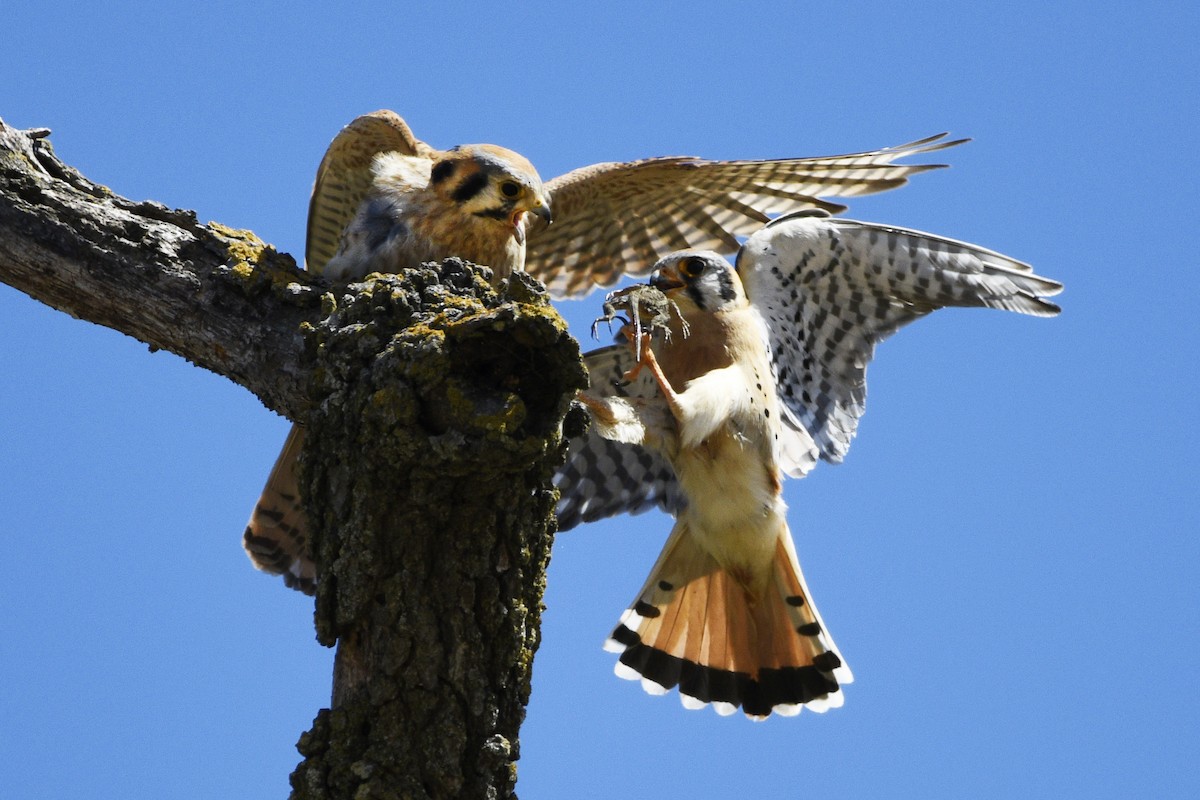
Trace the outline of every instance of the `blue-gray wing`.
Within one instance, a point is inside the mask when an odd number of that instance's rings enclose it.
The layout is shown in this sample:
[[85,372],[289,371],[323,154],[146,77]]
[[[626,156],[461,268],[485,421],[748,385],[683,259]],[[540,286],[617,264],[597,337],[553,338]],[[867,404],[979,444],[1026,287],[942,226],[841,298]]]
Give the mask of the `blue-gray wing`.
[[[566,462],[556,473],[553,484],[561,491],[557,511],[560,532],[584,523],[623,513],[640,513],[658,506],[673,515],[684,506],[684,500],[671,465],[659,452],[639,445],[617,442],[602,437],[593,423],[585,434],[571,441]],[[631,382],[624,381],[624,375],[636,364],[632,353],[627,346],[618,345],[600,349],[584,355],[590,378],[591,394],[632,398],[654,398],[658,389],[647,371]]]

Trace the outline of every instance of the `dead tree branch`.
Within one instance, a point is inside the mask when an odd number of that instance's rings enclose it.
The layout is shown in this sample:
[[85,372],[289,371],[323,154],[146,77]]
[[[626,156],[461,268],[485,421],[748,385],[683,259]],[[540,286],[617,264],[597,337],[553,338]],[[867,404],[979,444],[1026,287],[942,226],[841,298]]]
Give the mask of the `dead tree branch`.
[[118,330],[229,378],[252,391],[268,406],[307,426],[303,478],[319,571],[316,622],[319,640],[338,647],[332,708],[321,712],[298,746],[306,759],[291,777],[295,798],[506,797],[514,795],[517,744],[539,632],[541,598],[553,529],[551,474],[564,453],[563,425],[574,391],[586,382],[577,346],[535,282],[520,274],[496,294],[478,268],[454,260],[348,286],[329,287],[247,232],[198,223],[193,213],[121,198],[58,161],[42,131],[17,131],[0,124],[0,280],[61,311]]

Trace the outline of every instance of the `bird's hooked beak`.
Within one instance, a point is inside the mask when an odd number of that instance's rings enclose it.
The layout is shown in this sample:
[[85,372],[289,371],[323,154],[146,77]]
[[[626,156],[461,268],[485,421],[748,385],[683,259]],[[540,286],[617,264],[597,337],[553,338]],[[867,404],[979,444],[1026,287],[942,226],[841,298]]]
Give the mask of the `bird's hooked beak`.
[[543,219],[548,224],[552,223],[552,214],[549,200],[543,195],[538,195],[535,200],[535,204],[529,209],[529,212]]
[[656,269],[652,274],[649,280],[649,285],[665,293],[673,289],[683,287],[685,283],[678,273],[674,266],[666,265]]

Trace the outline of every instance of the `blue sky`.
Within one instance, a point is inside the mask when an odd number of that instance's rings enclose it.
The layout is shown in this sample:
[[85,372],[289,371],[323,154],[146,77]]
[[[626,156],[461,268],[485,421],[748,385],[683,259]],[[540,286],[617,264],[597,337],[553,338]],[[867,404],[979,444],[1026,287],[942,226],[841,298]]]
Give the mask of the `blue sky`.
[[[616,677],[601,643],[646,575],[671,523],[658,513],[579,528],[556,541],[517,786],[523,797],[1189,797],[1198,795],[1200,558],[1195,415],[1198,281],[1195,251],[1200,13],[1192,2],[689,4],[657,10],[622,1],[591,10],[538,3],[405,9],[399,4],[115,3],[9,7],[0,34],[0,118],[17,127],[49,126],[61,157],[120,194],[188,208],[300,254],[312,174],[330,137],[356,114],[389,106],[434,146],[489,140],[520,151],[548,178],[591,162],[685,153],[721,159],[821,155],[892,145],[946,129],[975,141],[944,154],[954,168],[920,176],[905,189],[852,203],[850,217],[923,229],[1001,250],[1066,283],[1061,317],[1048,321],[980,310],[939,312],[882,344],[869,374],[870,406],[846,463],[787,484],[790,519],[811,589],[856,678],[840,710],[760,723],[683,710],[675,695],[654,698]],[[332,653],[314,642],[310,600],[251,570],[238,538],[288,426],[242,388],[117,333],[66,317],[0,285],[0,419],[0,538],[7,568],[0,589],[0,794],[7,798],[187,798],[284,796],[298,738],[328,699]],[[580,336],[597,312],[596,297],[563,308]]]

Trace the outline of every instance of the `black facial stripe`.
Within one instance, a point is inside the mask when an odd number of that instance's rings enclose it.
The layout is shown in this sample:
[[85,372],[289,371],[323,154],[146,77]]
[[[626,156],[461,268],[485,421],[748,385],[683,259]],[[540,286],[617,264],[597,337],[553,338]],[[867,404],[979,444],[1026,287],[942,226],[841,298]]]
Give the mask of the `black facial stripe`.
[[431,181],[434,185],[440,183],[452,175],[455,171],[456,166],[453,161],[443,160],[434,165],[431,172]]
[[732,280],[729,270],[722,268],[717,274],[719,289],[719,295],[724,302],[731,302],[738,296]]
[[685,278],[687,293],[700,310],[712,310],[705,302],[701,286],[702,281],[710,280],[714,281],[717,295],[723,303],[733,302],[737,297],[737,292],[730,271],[722,266],[706,263],[700,274],[694,278]]
[[474,212],[474,216],[485,217],[500,220],[504,220],[508,218],[509,214],[509,206],[495,208]]
[[451,199],[458,203],[465,203],[480,193],[488,184],[488,176],[482,171],[478,171],[465,178],[451,194]]

